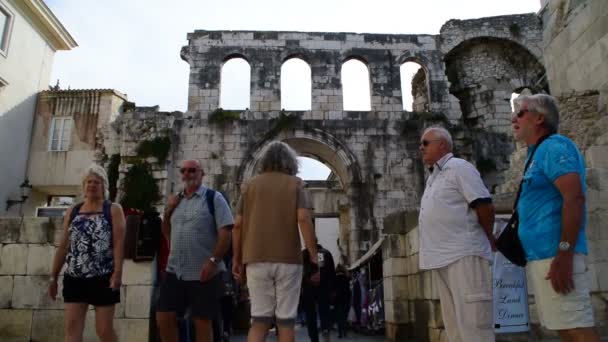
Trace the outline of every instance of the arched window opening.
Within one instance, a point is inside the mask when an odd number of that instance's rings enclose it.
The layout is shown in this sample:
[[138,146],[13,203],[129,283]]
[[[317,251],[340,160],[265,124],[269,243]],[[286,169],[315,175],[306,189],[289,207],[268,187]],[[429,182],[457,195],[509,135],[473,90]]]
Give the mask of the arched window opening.
[[230,59],[224,63],[221,70],[220,99],[220,107],[224,109],[237,110],[243,110],[250,107],[250,91],[251,69],[249,64],[244,58],[236,57]]
[[281,108],[287,110],[297,110],[301,111],[306,110],[311,110],[311,68],[305,61],[299,58],[291,58],[283,63],[281,70]]
[[424,68],[418,63],[409,61],[400,65],[401,84],[403,108],[404,110],[409,111],[422,112],[429,111],[429,100],[427,82],[427,76]]
[[350,59],[342,65],[341,77],[343,96],[343,108],[347,111],[371,111],[371,105],[370,78],[368,67],[362,62],[355,59]]
[[297,176],[304,180],[327,180],[331,173],[331,169],[321,162],[315,159],[307,157],[298,157],[299,167],[300,165],[299,171]]

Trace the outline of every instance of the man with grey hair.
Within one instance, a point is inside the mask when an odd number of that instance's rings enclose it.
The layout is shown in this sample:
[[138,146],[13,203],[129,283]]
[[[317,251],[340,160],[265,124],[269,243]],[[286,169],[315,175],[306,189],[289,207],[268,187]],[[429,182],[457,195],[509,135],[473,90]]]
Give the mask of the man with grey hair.
[[494,342],[492,299],[492,279],[490,265],[495,244],[495,240],[492,233],[494,221],[494,209],[490,194],[474,166],[465,160],[456,157],[452,154],[453,142],[450,134],[446,129],[439,127],[432,127],[425,130],[420,143],[423,162],[429,167],[430,172],[420,206],[419,223],[419,238],[420,242],[419,263],[421,269],[432,270],[435,283],[439,293],[443,318],[449,341],[484,342]]
[[528,145],[528,158],[533,153],[532,159],[524,174],[517,209],[519,220],[518,234],[528,261],[526,266],[532,285],[541,324],[549,329],[558,331],[562,341],[600,341],[594,329],[593,312],[584,256],[587,252],[585,209],[585,163],[579,150],[571,140],[557,133],[559,122],[559,111],[555,97],[543,94],[521,96],[515,99],[515,114],[511,120],[515,139]]
[[194,321],[197,342],[211,341],[211,322],[220,312],[220,298],[223,293],[223,283],[220,272],[226,270],[222,258],[229,248],[233,218],[230,208],[222,194],[204,186],[202,182],[204,173],[200,163],[196,160],[184,160],[180,169],[184,190],[178,194],[170,196],[166,205],[162,226],[163,233],[170,244],[170,251],[167,263],[166,273],[160,284],[160,294],[157,306],[157,321],[160,329],[161,341],[166,342],[177,342],[179,338],[177,323],[177,314],[189,311]]
[[295,341],[294,328],[301,287],[303,267],[300,236],[298,232],[299,225],[312,264],[317,265],[317,249],[309,209],[312,204],[301,179],[295,176],[298,170],[297,154],[285,143],[277,141],[269,143],[260,161],[260,174],[254,177],[243,184],[237,208],[237,215],[233,232],[233,273],[237,279],[242,278],[244,265],[246,265],[247,284],[250,294],[252,323],[248,337],[249,342],[263,342],[272,324],[276,323],[279,332],[278,341],[283,342],[291,342]]

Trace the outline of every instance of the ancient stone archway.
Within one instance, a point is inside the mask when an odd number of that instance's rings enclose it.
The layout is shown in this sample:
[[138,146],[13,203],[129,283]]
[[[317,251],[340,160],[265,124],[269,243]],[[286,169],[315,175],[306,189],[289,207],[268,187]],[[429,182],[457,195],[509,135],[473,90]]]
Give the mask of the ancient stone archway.
[[[539,42],[540,23],[533,14],[466,21],[452,21],[446,24],[439,35],[403,35],[332,33],[230,31],[195,31],[188,35],[188,45],[181,50],[181,57],[190,64],[188,96],[188,111],[184,114],[151,112],[150,108],[139,109],[121,118],[125,128],[133,121],[163,128],[154,132],[171,134],[173,145],[168,164],[158,166],[155,173],[165,192],[175,191],[180,185],[175,166],[180,160],[193,158],[201,160],[206,172],[206,182],[211,186],[228,194],[234,204],[238,198],[240,183],[253,174],[256,159],[264,145],[274,139],[286,141],[302,154],[317,157],[330,166],[341,183],[349,210],[348,260],[352,262],[362,256],[369,247],[381,238],[384,218],[392,212],[418,208],[425,173],[418,149],[421,130],[431,124],[445,125],[452,129],[458,146],[468,146],[469,150],[460,150],[460,155],[470,159],[475,156],[466,143],[470,132],[457,99],[451,92],[444,57],[456,47],[469,40],[486,34],[496,39],[508,39],[530,49]],[[222,66],[227,59],[237,56],[243,58],[251,65],[250,106],[243,110],[227,111],[219,108]],[[281,65],[291,57],[300,57],[310,65],[311,89],[311,110],[283,111],[281,107]],[[363,60],[368,67],[371,108],[365,111],[344,111],[341,67],[348,58]],[[416,84],[421,93],[427,93],[421,108],[429,112],[403,111],[399,65],[408,60],[420,62],[424,74]],[[137,138],[121,136],[114,149],[119,149],[126,164],[136,149]],[[486,141],[490,141],[500,134],[484,126],[481,130],[487,133]]]
[[[322,185],[325,189],[319,189],[311,190],[313,197],[314,214],[322,216],[336,216],[339,220],[339,246],[341,253],[340,262],[348,262],[348,258],[351,253],[351,245],[356,246],[359,241],[358,227],[352,223],[360,222],[360,216],[369,216],[366,212],[367,208],[358,206],[353,201],[357,198],[354,194],[360,192],[356,190],[360,187],[362,177],[360,167],[354,154],[337,139],[327,132],[317,131],[308,132],[296,131],[295,134],[284,132],[275,138],[288,144],[302,156],[308,156],[319,160],[328,166],[335,175],[339,184],[335,185],[329,184],[321,185],[320,182],[314,182],[316,186]],[[257,174],[258,163],[270,139],[262,142],[256,146],[255,150],[243,164],[239,173],[239,182],[243,182]],[[353,247],[352,252],[356,254]]]
[[[462,114],[462,124],[468,131],[472,141],[486,140],[487,144],[471,144],[469,148],[470,158],[475,161],[486,182],[490,188],[502,184],[504,180],[504,171],[509,168],[508,156],[514,149],[510,133],[512,110],[510,102],[512,93],[517,89],[528,88],[537,91],[546,90],[545,69],[534,54],[523,45],[511,39],[507,39],[483,36],[462,41],[445,55],[446,74],[450,83],[450,93],[458,99]],[[496,151],[502,152],[497,155]]]

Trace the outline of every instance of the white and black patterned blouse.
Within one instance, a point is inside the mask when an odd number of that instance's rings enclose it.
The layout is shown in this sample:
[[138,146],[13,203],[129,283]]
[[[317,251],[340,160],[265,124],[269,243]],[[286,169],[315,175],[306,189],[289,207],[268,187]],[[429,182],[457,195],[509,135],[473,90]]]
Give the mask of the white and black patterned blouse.
[[66,273],[72,277],[87,278],[109,274],[113,272],[112,227],[101,211],[97,213],[80,213],[74,218],[69,227],[69,232],[70,242],[67,257],[67,266]]

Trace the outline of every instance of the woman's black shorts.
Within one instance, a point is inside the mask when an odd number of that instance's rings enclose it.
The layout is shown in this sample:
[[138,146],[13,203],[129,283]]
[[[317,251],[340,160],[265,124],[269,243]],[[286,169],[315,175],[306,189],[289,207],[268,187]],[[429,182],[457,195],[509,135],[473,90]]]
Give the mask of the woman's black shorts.
[[70,276],[65,273],[63,281],[63,297],[65,303],[85,303],[96,306],[102,306],[113,305],[120,302],[120,289],[115,290],[110,288],[110,282],[111,274],[87,278],[79,278]]

